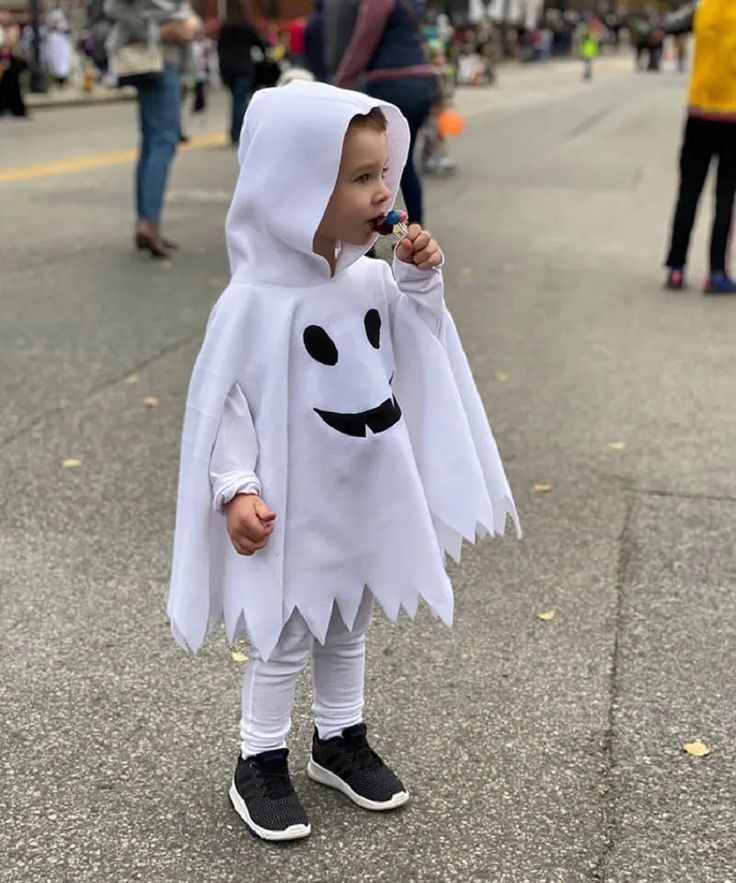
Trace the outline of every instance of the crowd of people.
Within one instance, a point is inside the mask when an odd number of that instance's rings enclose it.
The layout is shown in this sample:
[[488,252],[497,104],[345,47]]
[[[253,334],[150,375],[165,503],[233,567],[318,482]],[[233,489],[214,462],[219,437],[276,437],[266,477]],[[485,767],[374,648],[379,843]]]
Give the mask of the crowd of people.
[[[312,18],[293,21],[283,28],[272,27],[258,31],[241,7],[214,31],[196,17],[185,0],[105,0],[104,14],[111,24],[105,40],[107,62],[122,83],[136,86],[140,108],[140,154],[137,168],[135,245],[158,259],[169,257],[177,245],[163,235],[160,224],[168,171],[182,133],[180,108],[183,83],[193,70],[200,86],[195,92],[195,110],[206,104],[206,84],[213,71],[232,95],[228,134],[234,147],[239,142],[245,111],[253,94],[261,88],[299,79],[321,80],[340,87],[359,89],[376,99],[398,106],[409,124],[410,150],[400,184],[409,219],[421,223],[423,215],[422,184],[413,158],[419,155],[425,172],[446,174],[454,170],[445,142],[446,133],[459,131],[462,121],[450,116],[454,83],[443,42],[422,17],[423,5],[417,0],[360,0],[350,5],[316,1]],[[153,42],[149,30],[152,20],[156,24]],[[423,132],[422,150],[416,149]]]
[[[33,29],[27,24],[17,20],[7,11],[0,11],[0,107],[0,116],[7,115],[26,118],[27,112],[22,79],[31,66],[35,53]],[[61,9],[50,10],[38,32],[38,56],[43,73],[55,86],[64,87],[70,79],[75,59],[75,52],[68,18]]]
[[[591,16],[569,10],[547,9],[535,28],[513,20],[503,26],[489,17],[475,21],[426,10],[423,0],[411,0],[409,7],[415,9],[425,54],[445,84],[442,95],[448,96],[446,85],[489,85],[495,83],[497,67],[502,60],[513,59],[526,64],[567,56],[591,57],[590,37],[594,37],[596,54],[618,49],[625,38],[634,49],[637,68],[660,70],[667,33],[665,17],[653,11],[624,15]],[[205,21],[193,41],[186,66],[182,70],[182,87],[194,92],[196,110],[205,109],[207,87],[223,85],[233,93],[236,121],[248,100],[243,88],[250,81],[253,89],[276,82],[285,70],[307,70],[319,81],[330,81],[337,69],[336,53],[344,50],[343,22],[355,22],[359,0],[338,4],[316,0],[311,18],[265,24],[259,33],[253,25],[235,17],[223,22],[213,19]],[[89,92],[97,81],[113,87],[118,81],[110,59],[109,40],[114,20],[105,9],[110,0],[90,0],[85,25],[72,31],[69,21],[61,9],[51,10],[38,27],[39,57],[43,75],[53,87],[64,88],[72,82]],[[0,20],[0,47],[6,79],[3,94],[13,92],[12,108],[8,97],[0,99],[0,114],[26,112],[18,92],[36,58],[33,30],[26,20],[14,22],[7,13]],[[328,17],[339,7],[341,25],[327,40],[320,33],[326,9]],[[675,53],[681,70],[686,66],[687,40],[675,36]]]
[[446,138],[462,130],[463,122],[453,105],[457,85],[493,85],[498,65],[504,58],[532,64],[567,55],[582,58],[584,78],[591,79],[595,58],[604,51],[616,51],[625,41],[633,48],[637,69],[660,70],[666,40],[671,36],[679,69],[685,70],[688,39],[684,30],[656,12],[600,16],[548,8],[535,29],[513,22],[502,28],[490,19],[452,21],[447,14],[427,12],[423,0],[315,0],[312,16],[285,22],[251,22],[241,6],[223,22],[200,20],[186,0],[91,0],[86,27],[73,37],[66,15],[59,8],[49,13],[38,31],[38,48],[31,27],[13,21],[6,12],[0,19],[0,115],[26,116],[22,85],[30,65],[39,58],[49,79],[61,89],[82,66],[91,65],[101,80],[136,87],[140,111],[140,154],[137,167],[135,245],[156,257],[169,257],[177,245],[162,234],[160,224],[169,168],[179,142],[188,140],[182,122],[182,103],[191,90],[193,113],[206,109],[208,90],[215,86],[227,88],[232,101],[227,133],[232,144],[237,145],[247,105],[256,90],[297,79],[312,79],[361,90],[375,98],[397,105],[409,122],[411,147],[401,186],[409,217],[421,223],[423,212],[421,174],[451,174],[455,169]]

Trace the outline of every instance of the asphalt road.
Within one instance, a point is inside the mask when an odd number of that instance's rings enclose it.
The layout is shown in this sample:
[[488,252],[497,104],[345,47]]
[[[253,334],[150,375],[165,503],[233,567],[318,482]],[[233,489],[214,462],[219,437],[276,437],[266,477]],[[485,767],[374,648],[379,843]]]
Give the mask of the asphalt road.
[[[663,292],[661,265],[673,197],[685,82],[675,74],[635,75],[628,60],[602,63],[591,86],[582,83],[576,64],[507,72],[498,90],[461,93],[468,131],[453,146],[459,174],[427,183],[429,225],[447,253],[447,296],[488,408],[525,527],[525,536],[470,547],[453,575],[457,596],[457,626],[449,632],[426,616],[394,626],[379,617],[370,639],[367,718],[376,744],[410,787],[414,801],[397,815],[369,816],[305,777],[311,726],[306,678],[299,695],[291,744],[295,783],[312,817],[314,833],[306,842],[279,849],[250,839],[228,805],[227,790],[236,755],[240,664],[217,637],[192,658],[170,640],[165,612],[182,399],[210,306],[227,279],[222,223],[235,174],[234,153],[216,144],[225,116],[221,98],[202,122],[190,123],[196,146],[176,159],[165,226],[183,247],[170,264],[143,259],[132,252],[132,150],[136,142],[132,104],[38,111],[31,122],[0,121],[0,812],[0,880],[280,883],[284,881],[428,883],[727,883],[736,879],[733,649],[736,630],[736,472],[734,468],[736,299],[705,299],[696,286],[705,269],[707,218],[702,217],[692,254],[692,291]],[[700,738],[712,749],[704,759],[687,756],[681,746]]]

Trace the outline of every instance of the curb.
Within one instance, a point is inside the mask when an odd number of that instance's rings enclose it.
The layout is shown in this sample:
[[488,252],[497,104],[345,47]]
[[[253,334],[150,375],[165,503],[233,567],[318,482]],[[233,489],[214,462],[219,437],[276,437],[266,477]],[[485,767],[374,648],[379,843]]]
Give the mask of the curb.
[[136,94],[135,89],[123,88],[121,89],[112,89],[102,92],[89,94],[78,92],[72,93],[68,95],[51,93],[47,94],[31,93],[24,96],[28,108],[33,110],[55,108],[66,108],[118,103],[124,101],[135,100]]

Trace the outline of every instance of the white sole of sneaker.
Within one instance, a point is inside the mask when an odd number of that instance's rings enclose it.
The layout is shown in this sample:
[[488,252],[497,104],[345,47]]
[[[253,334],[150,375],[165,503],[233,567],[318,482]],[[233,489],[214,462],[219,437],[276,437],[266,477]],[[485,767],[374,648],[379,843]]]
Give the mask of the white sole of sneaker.
[[407,803],[410,795],[405,791],[398,792],[388,801],[383,802],[373,801],[365,798],[353,791],[348,784],[335,774],[318,764],[311,758],[308,763],[307,771],[310,778],[322,784],[340,791],[360,807],[372,811],[385,811],[394,809]]
[[301,824],[293,825],[286,829],[279,831],[264,828],[258,825],[252,820],[245,803],[237,790],[234,782],[230,786],[229,796],[232,806],[252,833],[259,838],[270,841],[285,841],[303,838],[309,836],[311,832],[311,825],[305,825]]

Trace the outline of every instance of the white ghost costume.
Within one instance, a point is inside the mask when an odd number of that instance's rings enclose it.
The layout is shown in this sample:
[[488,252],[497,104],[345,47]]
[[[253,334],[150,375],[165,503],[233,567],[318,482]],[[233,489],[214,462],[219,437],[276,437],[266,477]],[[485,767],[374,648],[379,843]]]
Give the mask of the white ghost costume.
[[[313,239],[335,184],[345,134],[352,118],[379,106],[388,120],[389,163],[386,182],[394,200],[408,151],[409,129],[398,109],[360,94],[320,84],[297,83],[256,93],[246,114],[239,150],[240,172],[226,226],[232,280],[213,309],[189,388],[183,431],[169,615],[176,640],[187,649],[198,650],[210,628],[222,622],[230,642],[247,633],[259,665],[286,651],[297,674],[311,651],[322,652],[325,671],[341,662],[323,657],[333,634],[343,650],[353,635],[352,657],[360,655],[373,597],[393,621],[403,607],[413,619],[420,597],[448,627],[453,620],[453,596],[445,565],[445,552],[459,560],[461,541],[503,532],[508,514],[519,527],[515,507],[488,421],[454,325],[444,303],[441,270],[422,271],[396,259],[392,267],[364,256],[376,237],[361,246],[339,243],[334,277],[326,260],[313,252]],[[238,492],[259,492],[278,518],[267,547],[250,557],[238,555],[229,541],[221,508]],[[362,707],[362,658],[353,665],[356,688],[333,717],[334,730],[359,720]],[[263,741],[250,739],[250,752],[275,746],[288,720]],[[255,662],[246,677],[243,703],[253,709]],[[289,680],[283,708],[294,694]]]

